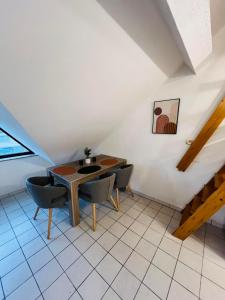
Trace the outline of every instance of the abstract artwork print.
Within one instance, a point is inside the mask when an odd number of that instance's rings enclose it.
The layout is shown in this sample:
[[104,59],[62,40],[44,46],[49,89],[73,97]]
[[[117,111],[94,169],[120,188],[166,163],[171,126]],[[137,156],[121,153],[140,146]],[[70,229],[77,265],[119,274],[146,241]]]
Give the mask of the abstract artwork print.
[[180,100],[179,98],[175,99],[167,100],[156,101],[154,102],[153,115],[153,120],[152,133],[155,134],[176,134],[177,132],[178,117]]

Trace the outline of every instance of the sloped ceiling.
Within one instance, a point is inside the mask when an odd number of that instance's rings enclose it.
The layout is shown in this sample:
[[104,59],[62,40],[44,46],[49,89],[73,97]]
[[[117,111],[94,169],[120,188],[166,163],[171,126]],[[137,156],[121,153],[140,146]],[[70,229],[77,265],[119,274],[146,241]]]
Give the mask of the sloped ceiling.
[[[80,149],[87,145],[93,147],[106,137],[117,124],[139,103],[154,92],[166,79],[169,73],[173,73],[182,62],[178,51],[171,38],[167,40],[168,47],[175,50],[167,54],[167,49],[161,50],[158,59],[165,55],[170,62],[169,68],[166,73],[161,66],[156,65],[156,61],[146,54],[136,42],[127,33],[96,1],[82,0],[57,1],[53,0],[41,0],[37,1],[23,0],[18,1],[10,0],[5,1],[0,0],[0,99],[4,105],[31,137],[55,163],[72,159]],[[158,38],[168,32],[164,23],[157,19],[158,29]],[[148,37],[151,41],[151,29]]]
[[157,2],[165,19],[182,54],[184,60],[187,65],[196,73],[198,66],[212,53],[212,37],[211,28],[210,5],[210,0],[164,0],[159,0]]

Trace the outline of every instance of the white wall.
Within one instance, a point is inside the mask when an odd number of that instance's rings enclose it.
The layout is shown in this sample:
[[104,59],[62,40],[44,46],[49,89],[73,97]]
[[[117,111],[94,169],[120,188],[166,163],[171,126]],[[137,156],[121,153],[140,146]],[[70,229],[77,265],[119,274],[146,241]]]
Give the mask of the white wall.
[[[144,36],[146,43],[152,42],[152,35],[157,27],[157,38],[167,41],[167,47],[161,47],[162,43],[155,45],[155,53],[166,65],[166,74],[162,64],[159,68],[155,63],[139,46],[95,0],[70,0],[66,1],[44,0],[35,1],[25,0],[16,1],[12,0],[0,0],[0,34],[1,38],[0,57],[0,98],[2,102],[32,138],[54,162],[71,160],[80,148],[87,146],[94,146],[107,136],[114,126],[123,119],[124,115],[155,90],[167,79],[167,73],[173,73],[181,63],[180,55],[173,41],[168,36],[168,31],[160,15],[152,21],[153,30],[149,27],[149,35]],[[148,17],[155,16],[155,9]],[[133,21],[132,16],[127,16]]]
[[30,157],[14,159],[2,161],[0,163],[0,197],[9,193],[25,188],[25,179],[31,176],[46,175],[46,168],[50,166],[50,164],[44,160],[37,156],[30,156]]
[[[216,104],[221,98],[221,92],[225,87],[224,68],[225,70],[225,44],[223,43],[225,36],[225,29],[217,38],[213,57],[203,66],[197,75],[190,74],[186,67],[182,68],[163,85],[153,97],[149,97],[144,101],[121,123],[115,129],[112,134],[99,145],[98,151],[125,157],[135,166],[131,184],[133,189],[146,195],[160,200],[176,207],[183,208],[186,203],[191,200],[194,194],[198,192],[207,181],[219,168],[224,162],[225,139],[221,139],[221,131],[225,133],[223,126],[218,132],[220,142],[214,143],[218,136],[213,137],[214,141],[211,145],[206,147],[186,172],[181,172],[177,171],[176,166],[188,146],[184,143],[188,139],[194,138],[196,134],[208,118]],[[151,133],[153,100],[176,98],[181,97],[180,114],[179,113],[178,133],[175,135],[154,135]],[[214,217],[215,220],[221,223],[225,223],[225,211]]]

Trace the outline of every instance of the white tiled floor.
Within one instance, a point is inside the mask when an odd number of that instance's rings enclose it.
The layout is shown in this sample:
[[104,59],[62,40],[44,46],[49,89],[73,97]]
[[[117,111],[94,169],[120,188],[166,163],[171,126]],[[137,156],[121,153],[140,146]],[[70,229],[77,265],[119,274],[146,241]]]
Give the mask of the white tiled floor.
[[46,239],[47,223],[47,211],[41,210],[35,222],[32,217],[36,208],[32,198],[25,192],[10,195],[0,201],[0,300],[4,299],[9,300],[33,299],[60,300],[68,299],[75,300],[116,300],[120,299],[153,300],[161,299],[174,300],[215,300],[225,300],[225,235],[223,230],[207,224],[183,242],[177,239],[171,234],[179,223],[180,214],[172,209],[150,200],[137,196],[133,198],[126,194],[121,195],[121,211],[116,213],[108,203],[97,207],[97,229],[95,233],[90,229],[91,221],[91,208],[87,203],[80,201],[81,211],[81,224],[73,229],[70,225],[67,209],[55,210],[53,214],[52,237],[50,241]]

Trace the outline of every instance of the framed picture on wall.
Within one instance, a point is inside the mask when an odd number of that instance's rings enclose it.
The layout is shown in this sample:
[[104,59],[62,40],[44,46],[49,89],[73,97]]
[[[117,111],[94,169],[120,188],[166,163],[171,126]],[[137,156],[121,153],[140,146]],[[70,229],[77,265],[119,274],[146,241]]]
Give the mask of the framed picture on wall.
[[153,112],[153,116],[152,133],[155,134],[176,134],[177,132],[178,119],[180,100],[178,97],[177,99],[163,100],[154,102]]

